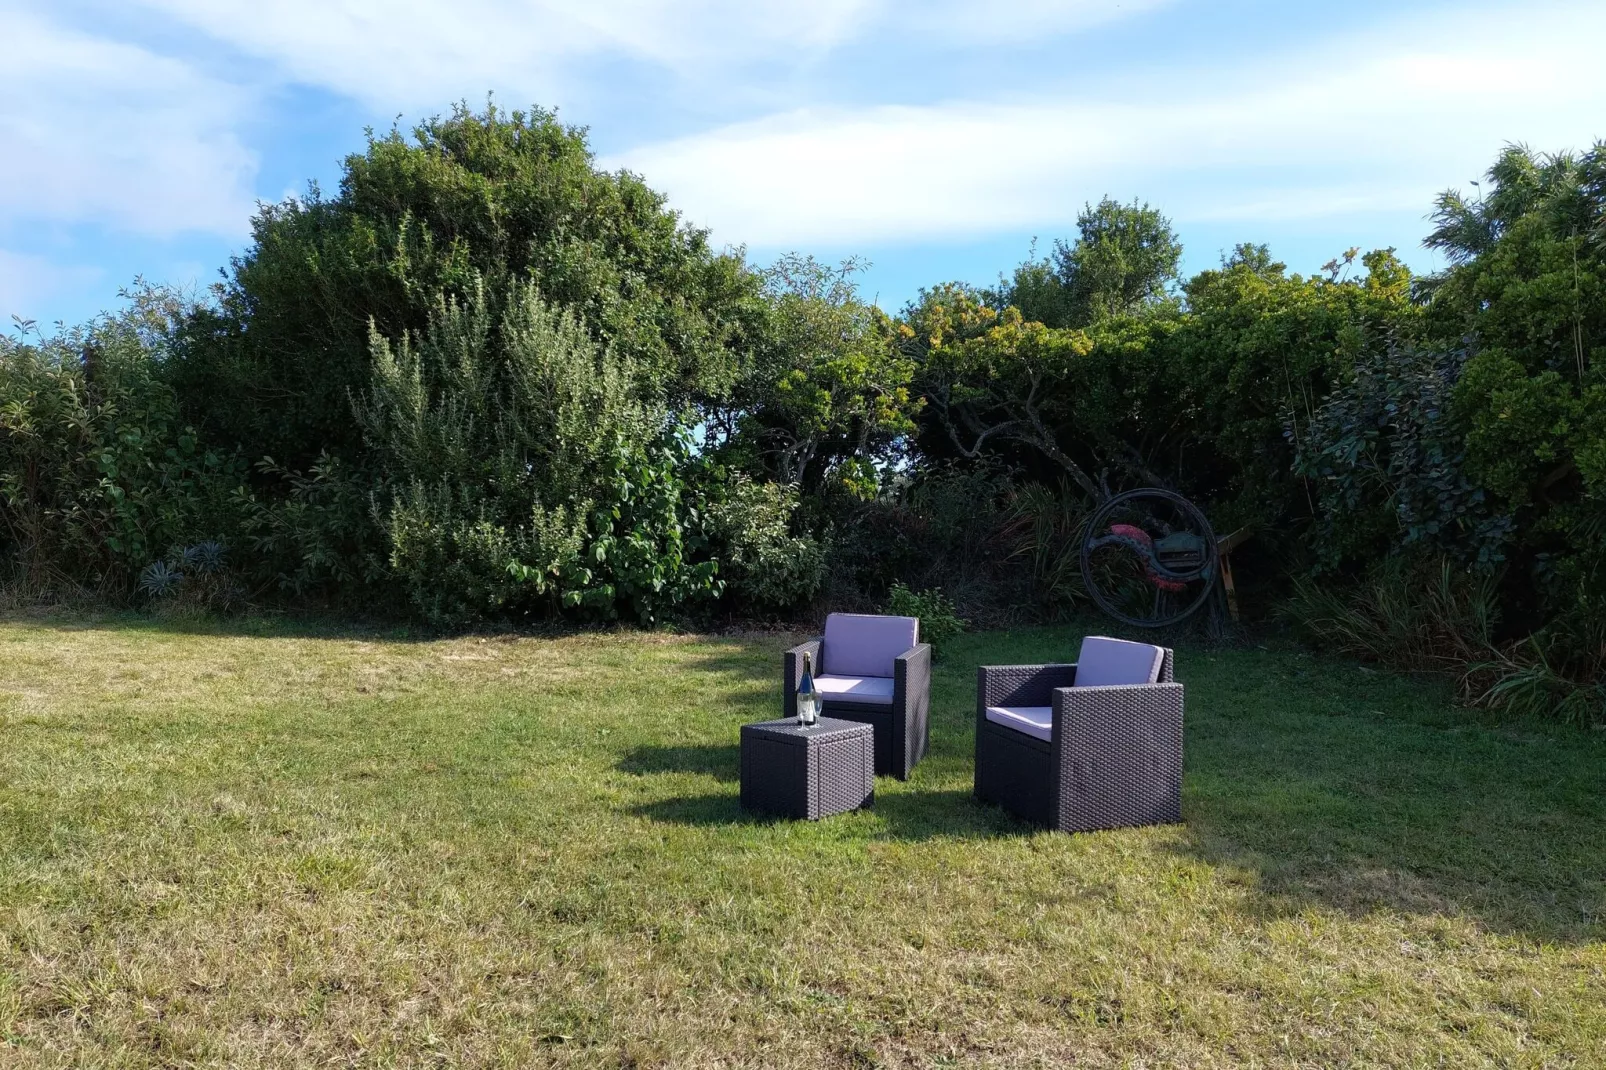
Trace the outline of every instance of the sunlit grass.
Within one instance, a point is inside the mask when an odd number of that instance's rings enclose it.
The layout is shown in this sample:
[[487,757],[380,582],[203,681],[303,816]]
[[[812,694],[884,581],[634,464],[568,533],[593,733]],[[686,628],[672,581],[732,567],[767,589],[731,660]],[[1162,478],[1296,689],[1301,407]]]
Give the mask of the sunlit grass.
[[1177,665],[1188,699],[1186,826],[1071,837],[1034,832],[969,799],[974,665],[1066,657],[1077,633],[1049,629],[962,638],[936,667],[933,752],[910,782],[878,781],[876,809],[808,825],[749,820],[736,805],[737,725],[775,715],[780,638],[613,635],[442,639],[263,623],[187,626],[134,619],[9,619],[0,623],[0,1065],[397,1065],[732,1066],[1601,1065],[1606,1042],[1606,742],[1599,734],[1472,719],[1427,686],[1284,650],[1181,648]]

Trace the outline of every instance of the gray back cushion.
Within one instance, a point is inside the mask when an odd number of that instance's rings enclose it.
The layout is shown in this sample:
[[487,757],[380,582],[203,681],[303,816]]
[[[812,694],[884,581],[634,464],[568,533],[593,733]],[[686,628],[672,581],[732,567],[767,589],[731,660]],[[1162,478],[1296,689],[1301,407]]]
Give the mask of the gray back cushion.
[[1078,660],[1075,681],[1075,686],[1094,686],[1152,684],[1158,680],[1164,656],[1163,647],[1098,636],[1084,637]]
[[821,657],[823,671],[832,675],[854,676],[893,677],[895,660],[918,643],[918,618],[909,617],[831,613],[826,620]]

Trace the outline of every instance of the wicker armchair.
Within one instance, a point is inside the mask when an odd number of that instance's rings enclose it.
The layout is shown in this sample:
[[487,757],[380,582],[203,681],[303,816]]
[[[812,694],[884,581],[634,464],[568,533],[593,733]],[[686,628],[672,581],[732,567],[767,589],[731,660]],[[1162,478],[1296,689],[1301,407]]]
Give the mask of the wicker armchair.
[[827,618],[825,633],[784,652],[782,717],[796,717],[796,691],[803,672],[803,654],[809,653],[822,700],[822,715],[870,724],[874,731],[875,774],[906,779],[927,752],[931,647],[918,642],[918,622],[915,618],[833,614]]
[[[977,800],[999,805],[1027,821],[1067,832],[1181,822],[1184,687],[1174,682],[1172,649],[1122,644],[1155,652],[1155,665],[1145,678],[1153,683],[1105,684],[1110,672],[1085,673],[1095,683],[1078,685],[1078,664],[980,667],[978,671],[975,778]],[[1121,643],[1095,636],[1084,642],[1081,663],[1087,663],[1090,643]]]

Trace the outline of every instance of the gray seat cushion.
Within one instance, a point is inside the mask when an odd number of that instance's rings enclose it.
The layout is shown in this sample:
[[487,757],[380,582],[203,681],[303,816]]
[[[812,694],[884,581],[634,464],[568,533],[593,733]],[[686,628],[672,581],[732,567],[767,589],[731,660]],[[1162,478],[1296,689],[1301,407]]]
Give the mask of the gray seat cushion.
[[882,705],[891,705],[894,695],[894,679],[887,677],[859,677],[828,674],[815,677],[815,685],[823,700],[835,700]]
[[826,618],[820,668],[832,676],[847,677],[895,677],[894,661],[918,643],[918,618],[907,617],[832,613]]
[[1079,687],[1152,684],[1157,682],[1164,657],[1164,649],[1157,646],[1099,636],[1084,637],[1077,663],[1075,685]]
[[1041,707],[988,707],[985,712],[986,719],[1007,728],[1018,731],[1044,741],[1051,741],[1052,727],[1052,708],[1047,706]]

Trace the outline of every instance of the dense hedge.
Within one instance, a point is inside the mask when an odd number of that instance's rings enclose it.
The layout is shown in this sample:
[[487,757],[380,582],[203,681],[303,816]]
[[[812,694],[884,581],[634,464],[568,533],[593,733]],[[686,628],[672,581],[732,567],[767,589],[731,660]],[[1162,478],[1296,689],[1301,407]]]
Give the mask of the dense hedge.
[[1490,663],[1574,688],[1602,685],[1606,641],[1606,147],[1572,158],[1505,151],[1478,200],[1443,194],[1428,241],[1449,259],[1442,275],[1414,279],[1390,250],[1348,252],[1312,278],[1290,273],[1261,246],[1242,245],[1217,268],[1180,279],[1177,236],[1156,209],[1105,199],[1047,257],[1027,259],[994,288],[938,283],[894,318],[860,299],[853,261],[834,269],[795,255],[762,270],[684,225],[637,176],[597,171],[583,135],[546,114],[455,111],[412,132],[375,137],[346,161],[341,186],[262,209],[250,248],[198,306],[141,287],[126,312],[49,339],[24,334],[0,341],[0,528],[14,596],[131,599],[227,591],[229,602],[308,600],[452,623],[483,618],[663,619],[787,615],[822,600],[865,607],[922,596],[980,622],[1059,615],[1082,601],[1074,560],[1080,519],[1096,498],[1129,485],[1168,485],[1202,502],[1219,530],[1253,527],[1248,563],[1262,615],[1284,605],[1321,639],[1359,649],[1403,619],[1477,595]]

